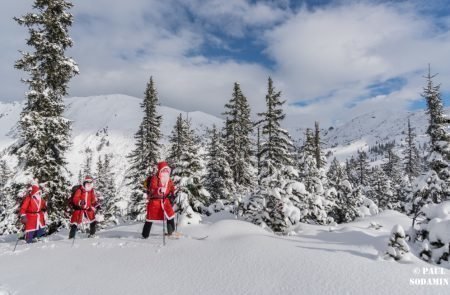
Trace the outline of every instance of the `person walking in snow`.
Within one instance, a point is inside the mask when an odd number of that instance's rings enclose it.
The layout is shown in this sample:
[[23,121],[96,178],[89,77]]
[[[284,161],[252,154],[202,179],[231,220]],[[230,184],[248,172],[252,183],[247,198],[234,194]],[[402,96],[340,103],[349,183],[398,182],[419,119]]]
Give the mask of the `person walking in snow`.
[[98,202],[94,191],[93,178],[90,176],[86,176],[82,184],[75,191],[71,200],[74,211],[71,218],[70,223],[71,224],[70,228],[69,239],[74,238],[79,225],[86,223],[90,224],[90,229],[88,237],[94,237],[96,230],[96,220],[95,213],[98,206]]
[[144,184],[146,190],[148,200],[146,221],[143,228],[142,237],[145,239],[149,237],[153,221],[167,220],[167,228],[169,237],[173,233],[175,226],[174,220],[175,214],[170,201],[168,197],[175,195],[175,188],[171,179],[170,178],[171,169],[166,162],[160,162],[157,166],[157,171],[153,176],[148,178]]
[[25,239],[27,243],[36,242],[40,237],[44,235],[46,227],[46,209],[47,211],[46,201],[42,197],[41,189],[38,183],[38,179],[33,179],[31,186],[25,196],[21,205],[19,213],[21,223],[25,225]]

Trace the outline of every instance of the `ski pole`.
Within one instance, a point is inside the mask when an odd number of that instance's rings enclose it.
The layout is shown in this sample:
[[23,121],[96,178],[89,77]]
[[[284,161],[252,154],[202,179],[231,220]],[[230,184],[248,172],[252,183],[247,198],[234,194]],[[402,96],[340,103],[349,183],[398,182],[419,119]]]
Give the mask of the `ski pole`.
[[[76,237],[78,233],[78,225],[79,225],[77,221],[76,227],[75,234],[73,237],[72,246],[73,248],[74,246]],[[79,217],[78,220],[76,220],[79,221]]]
[[17,236],[17,240],[15,244],[15,246],[13,250],[14,253],[20,240],[21,235],[19,234],[22,232],[23,228],[23,225],[20,230],[20,231]]
[[73,248],[75,241],[75,240],[78,230],[78,225],[77,225],[74,237],[73,236],[72,246]]
[[[81,223],[77,222],[76,227],[75,235],[74,235],[72,243],[72,247],[73,247],[75,243],[75,239],[78,233],[79,227],[79,225],[82,225],[82,222],[84,215],[81,215]],[[80,217],[79,217],[77,221],[80,221]]]
[[[177,202],[176,218],[175,228],[175,232],[177,232],[178,220],[179,203],[180,202]],[[175,199],[176,200],[178,200],[179,196],[178,198],[178,193]]]
[[164,195],[163,198],[162,206],[163,216],[163,246],[165,246],[165,222],[166,221],[165,210],[164,205],[165,199]]

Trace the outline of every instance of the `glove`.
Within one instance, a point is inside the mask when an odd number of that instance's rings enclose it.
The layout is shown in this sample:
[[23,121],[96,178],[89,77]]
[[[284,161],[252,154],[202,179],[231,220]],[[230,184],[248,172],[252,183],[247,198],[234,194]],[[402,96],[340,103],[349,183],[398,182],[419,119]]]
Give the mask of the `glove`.
[[79,203],[81,207],[84,207],[86,204],[87,203],[83,200],[82,199]]
[[27,219],[26,215],[24,215],[20,217],[20,221],[22,224],[26,224],[27,223]]
[[158,191],[160,195],[161,195],[165,194],[166,188],[164,187],[160,187]]

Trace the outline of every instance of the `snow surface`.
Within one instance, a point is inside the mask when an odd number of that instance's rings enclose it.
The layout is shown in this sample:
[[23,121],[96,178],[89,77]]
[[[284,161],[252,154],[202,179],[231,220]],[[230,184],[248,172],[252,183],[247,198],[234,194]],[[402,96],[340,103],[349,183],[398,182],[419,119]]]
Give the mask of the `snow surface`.
[[[29,245],[21,244],[13,254],[14,236],[0,237],[0,293],[25,294],[448,294],[448,286],[410,286],[409,280],[420,276],[415,274],[417,267],[431,267],[414,256],[408,264],[383,260],[391,228],[398,223],[406,228],[410,225],[410,218],[393,211],[385,211],[379,215],[334,227],[300,224],[295,230],[295,235],[287,237],[274,235],[252,224],[234,219],[233,215],[223,212],[205,218],[203,224],[186,226],[180,229],[186,236],[176,240],[168,240],[166,246],[162,247],[161,225],[155,225],[148,240],[139,239],[142,224],[125,224],[99,232],[99,239],[86,239],[82,233],[73,248],[65,230],[51,238],[47,242]],[[370,223],[377,223],[383,226],[380,230],[370,229]],[[188,237],[208,235],[207,239],[200,241]],[[450,270],[444,269],[446,278],[450,279]]]
[[[418,147],[430,141],[426,133],[426,129],[428,125],[428,116],[423,109],[414,112],[408,111],[396,112],[387,109],[382,111],[372,111],[354,118],[341,125],[325,131],[322,136],[322,140],[325,144],[326,152],[332,152],[332,157],[336,157],[339,161],[343,162],[348,158],[355,154],[359,150],[367,151],[370,146],[374,146],[378,143],[387,143],[395,140],[397,146],[395,150],[398,155],[406,144],[405,140],[406,136],[408,117],[411,121],[411,126],[414,130],[417,136],[415,140]],[[377,165],[381,163],[380,160],[372,162],[372,165]],[[444,111],[449,114],[449,108]]]

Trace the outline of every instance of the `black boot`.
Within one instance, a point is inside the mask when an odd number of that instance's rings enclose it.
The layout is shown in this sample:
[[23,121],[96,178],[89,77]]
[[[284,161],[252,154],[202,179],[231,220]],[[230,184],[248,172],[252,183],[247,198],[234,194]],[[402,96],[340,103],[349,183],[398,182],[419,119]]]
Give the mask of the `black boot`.
[[174,219],[170,219],[172,220],[167,220],[167,227],[169,237],[174,231],[175,227]]
[[77,225],[74,225],[74,224],[70,226],[69,239],[71,239],[75,237],[77,230]]
[[95,237],[96,230],[96,226],[97,222],[96,221],[92,221],[94,222],[90,223],[90,230],[88,238],[89,237]]
[[148,222],[146,221],[143,228],[142,235],[143,238],[146,239],[149,237],[151,228],[152,226],[152,222]]

